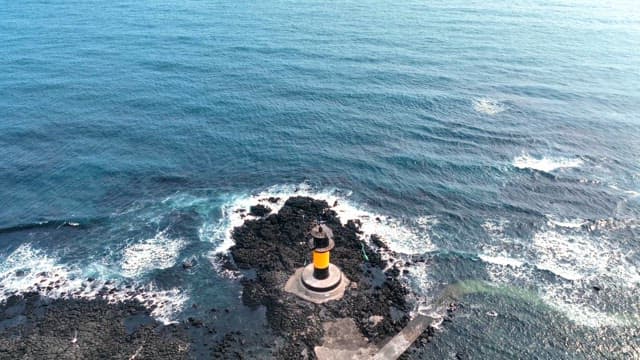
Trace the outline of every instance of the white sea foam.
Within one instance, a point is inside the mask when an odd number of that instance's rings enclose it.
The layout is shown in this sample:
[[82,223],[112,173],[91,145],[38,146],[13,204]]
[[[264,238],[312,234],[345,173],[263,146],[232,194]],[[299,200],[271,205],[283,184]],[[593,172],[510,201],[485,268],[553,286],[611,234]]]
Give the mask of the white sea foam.
[[570,320],[579,325],[592,327],[609,326],[626,326],[637,324],[640,320],[637,315],[629,314],[608,313],[603,309],[598,309],[588,299],[584,298],[584,284],[566,280],[558,282],[550,282],[540,279],[536,274],[536,268],[526,265],[518,267],[488,264],[486,269],[493,283],[510,286],[536,288],[538,296],[546,304],[565,316]]
[[[549,305],[563,313],[570,319],[579,324],[589,326],[616,325],[627,325],[639,319],[626,317],[620,314],[611,314],[593,307],[589,300],[584,298],[584,287],[589,288],[591,283],[608,284],[623,292],[633,292],[640,284],[640,270],[631,262],[632,256],[621,251],[605,237],[597,239],[590,238],[587,229],[581,229],[585,222],[581,219],[566,219],[561,221],[549,221],[547,226],[535,233],[529,243],[517,242],[523,247],[514,253],[513,244],[517,241],[505,236],[499,222],[488,221],[484,227],[492,237],[492,245],[483,246],[480,258],[487,263],[486,268],[493,282],[506,285],[523,284],[537,288],[543,300]],[[558,276],[554,281],[540,274],[540,270],[548,271]]]
[[600,235],[598,239],[590,238],[586,232],[574,231],[569,232],[554,230],[543,230],[536,233],[533,238],[537,260],[536,267],[551,271],[558,275],[571,280],[607,277],[624,286],[637,286],[640,282],[640,273],[635,265],[630,262],[630,254],[623,252],[604,235]]
[[493,256],[482,254],[479,256],[481,260],[485,262],[503,266],[507,266],[518,267],[523,266],[524,262],[520,260],[506,256]]
[[48,256],[37,250],[34,250],[30,244],[21,244],[15,251],[5,258],[0,267],[0,283],[3,287],[3,291],[1,300],[3,300],[12,293],[34,291],[45,273],[51,278],[56,280],[61,279],[67,279],[71,278],[71,274],[67,268],[58,264],[56,259]]
[[557,227],[574,229],[578,229],[587,224],[587,221],[583,219],[555,219],[552,217],[548,215],[547,217],[550,225]]
[[[493,222],[486,222],[485,228],[492,237],[493,244],[482,246],[482,253],[478,256],[487,262],[500,265],[517,265],[528,264],[540,270],[545,270],[565,279],[572,281],[606,276],[628,286],[633,286],[640,283],[640,274],[637,267],[629,261],[630,257],[609,241],[606,237],[602,237],[597,240],[589,236],[588,229],[580,229],[589,222],[581,219],[567,219],[559,221],[549,219],[548,226],[534,233],[529,243],[506,237],[502,231],[494,231],[501,227]],[[622,225],[611,224],[605,221],[607,225],[601,224],[604,220],[591,223],[601,225],[597,227],[617,230],[625,226],[633,226],[626,222]]]
[[640,220],[636,219],[623,219],[608,218],[604,219],[591,220],[586,223],[587,228],[592,231],[617,231],[625,229],[637,229],[640,225]]
[[525,261],[514,257],[509,253],[509,249],[514,248],[521,247],[521,242],[505,237],[504,235],[505,227],[510,223],[504,219],[499,219],[501,220],[491,221],[487,220],[481,225],[485,231],[491,238],[493,243],[482,244],[480,254],[478,255],[483,262],[488,263],[505,266],[519,267],[523,265]]
[[623,194],[627,194],[629,199],[632,199],[637,197],[640,196],[640,192],[633,190],[626,190],[620,189],[617,185],[613,184],[610,184],[609,187],[615,190],[622,192]]
[[116,295],[111,297],[110,301],[122,301],[132,299],[137,300],[147,307],[151,309],[151,315],[157,320],[165,324],[178,323],[176,317],[184,308],[189,298],[183,289],[174,288],[167,290],[162,290],[158,289],[151,283],[143,287],[141,292],[131,298],[126,292],[117,292]]
[[514,167],[522,169],[532,169],[545,172],[551,172],[563,168],[575,168],[583,165],[583,160],[576,158],[572,159],[560,157],[548,157],[536,158],[525,153],[513,159],[512,164]]
[[497,221],[492,221],[488,220],[486,221],[481,225],[486,232],[490,235],[496,236],[500,236],[504,233],[504,229],[505,225],[509,222],[506,220],[502,219]]
[[129,277],[136,277],[155,269],[165,269],[174,266],[181,250],[185,247],[185,241],[181,239],[172,239],[167,236],[165,232],[159,232],[156,236],[138,243],[133,243],[124,248],[121,266],[123,275]]
[[472,103],[474,110],[481,113],[488,115],[495,115],[502,112],[506,110],[505,106],[497,101],[487,98],[474,99]]
[[542,287],[540,291],[541,298],[550,306],[562,314],[575,323],[590,327],[613,326],[636,326],[640,320],[638,314],[632,314],[610,313],[596,308],[583,299],[580,290],[569,284],[547,284]]
[[[360,220],[363,240],[368,240],[370,235],[377,234],[394,251],[407,254],[414,254],[427,252],[435,249],[430,239],[429,230],[438,220],[432,217],[422,217],[415,219],[400,219],[367,210],[349,200],[351,192],[343,192],[335,189],[316,191],[307,184],[303,183],[298,185],[283,185],[273,186],[263,191],[253,195],[245,195],[232,197],[222,207],[222,217],[217,223],[204,225],[200,230],[200,239],[219,243],[214,253],[226,252],[233,245],[232,232],[235,227],[242,225],[245,220],[256,218],[248,214],[250,206],[260,204],[267,206],[275,213],[281,209],[287,199],[292,196],[307,196],[326,201],[332,208],[338,215],[344,224],[348,220]],[[279,198],[276,202],[271,202],[269,199]]]
[[58,298],[92,299],[100,296],[112,303],[136,299],[151,311],[151,315],[158,320],[166,324],[175,322],[176,316],[184,306],[188,298],[184,291],[179,289],[159,290],[152,284],[132,284],[129,289],[117,281],[102,278],[88,279],[89,275],[94,277],[96,273],[113,273],[113,271],[98,263],[86,267],[84,271],[76,267],[61,263],[56,256],[47,254],[26,242],[4,258],[0,265],[0,303],[12,295],[27,292],[36,291],[48,297]]
[[[409,272],[406,277],[406,279],[411,288],[415,290],[416,295],[421,299],[419,304],[432,304],[438,295],[435,291],[433,291],[445,283],[440,284],[434,277],[429,266],[420,266],[410,266],[406,268],[410,271]],[[400,267],[401,274],[404,267]]]

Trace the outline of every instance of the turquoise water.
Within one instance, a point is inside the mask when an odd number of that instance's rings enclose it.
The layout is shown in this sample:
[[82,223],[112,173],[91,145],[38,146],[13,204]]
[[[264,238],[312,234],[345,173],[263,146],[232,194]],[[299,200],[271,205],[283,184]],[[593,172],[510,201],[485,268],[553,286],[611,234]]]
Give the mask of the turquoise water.
[[[229,247],[228,230],[240,221],[232,210],[267,195],[311,194],[344,203],[344,215],[384,219],[368,226],[400,252],[425,255],[432,261],[411,270],[407,280],[428,306],[448,284],[463,289],[461,302],[468,305],[454,323],[447,324],[432,345],[434,358],[453,356],[521,358],[640,357],[638,338],[640,255],[637,243],[640,212],[640,8],[635,1],[540,1],[533,4],[519,1],[296,2],[270,1],[258,2],[57,1],[2,1],[0,8],[0,253],[0,282],[5,292],[28,289],[43,269],[61,274],[72,290],[84,276],[152,287],[174,302],[157,316],[169,322],[189,315],[191,302],[236,305],[240,286],[217,267],[214,254]],[[199,264],[185,272],[180,263],[195,256]],[[27,269],[26,276],[16,277],[16,269]]]

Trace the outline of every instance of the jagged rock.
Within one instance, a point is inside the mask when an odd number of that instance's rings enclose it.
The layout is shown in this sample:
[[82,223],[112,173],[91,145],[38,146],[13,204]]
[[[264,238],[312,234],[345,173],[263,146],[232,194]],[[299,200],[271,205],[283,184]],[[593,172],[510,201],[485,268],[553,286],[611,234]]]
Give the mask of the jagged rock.
[[137,352],[137,358],[170,359],[186,359],[189,353],[179,350],[188,347],[188,342],[177,328],[171,326],[158,328],[159,324],[149,317],[145,308],[138,301],[129,301],[111,304],[104,299],[47,299],[36,293],[27,293],[7,299],[0,307],[0,314],[7,314],[7,309],[19,309],[10,314],[21,321],[14,321],[12,326],[0,328],[0,359],[49,359],[54,357],[67,359],[78,358],[88,359],[99,358],[129,358]]
[[[395,334],[409,321],[409,311],[405,296],[409,290],[399,281],[400,270],[390,270],[380,286],[373,286],[372,269],[382,273],[386,265],[377,252],[362,243],[358,236],[361,223],[354,221],[342,222],[325,201],[299,196],[289,198],[278,213],[269,216],[247,221],[233,231],[234,245],[230,250],[234,261],[240,269],[251,269],[256,271],[255,279],[243,281],[243,303],[249,307],[265,306],[267,319],[273,331],[286,339],[285,344],[277,350],[276,358],[297,359],[303,354],[313,354],[314,347],[320,344],[323,334],[323,322],[343,318],[352,318],[363,335],[374,342]],[[349,289],[341,300],[333,301],[320,305],[311,304],[281,290],[284,284],[295,270],[309,262],[310,252],[306,242],[309,230],[316,220],[323,221],[334,233],[335,246],[331,254],[332,263],[338,265],[355,286]],[[363,245],[368,256],[368,262],[363,258],[362,250]],[[370,319],[380,320],[373,323]]]
[[249,214],[253,216],[261,217],[266,215],[270,213],[272,211],[269,207],[259,204],[258,205],[252,206],[251,205]]

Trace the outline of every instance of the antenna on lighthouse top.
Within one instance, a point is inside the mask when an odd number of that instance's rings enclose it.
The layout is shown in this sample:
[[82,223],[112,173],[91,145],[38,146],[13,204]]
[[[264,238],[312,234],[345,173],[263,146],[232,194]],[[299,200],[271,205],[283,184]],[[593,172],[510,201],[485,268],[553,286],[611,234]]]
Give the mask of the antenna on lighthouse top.
[[333,233],[331,229],[326,224],[320,223],[316,223],[316,224],[312,226],[309,232],[312,238],[317,239],[327,239],[332,240],[333,238]]

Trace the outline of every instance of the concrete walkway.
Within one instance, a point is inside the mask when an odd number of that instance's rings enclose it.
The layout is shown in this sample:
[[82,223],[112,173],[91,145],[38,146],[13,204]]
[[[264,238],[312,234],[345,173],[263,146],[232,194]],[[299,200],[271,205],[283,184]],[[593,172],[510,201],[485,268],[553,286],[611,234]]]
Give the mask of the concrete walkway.
[[373,358],[375,360],[394,360],[404,353],[419,336],[430,326],[433,320],[430,316],[419,315],[409,322],[406,327],[402,330],[380,349]]
[[403,329],[381,348],[378,350],[376,346],[363,337],[353,320],[348,318],[341,319],[323,324],[325,335],[323,339],[323,345],[315,348],[316,357],[320,360],[363,360],[367,359],[382,360],[395,360],[407,350],[411,345],[432,323],[434,319],[423,315],[419,315],[410,321],[404,329]]

